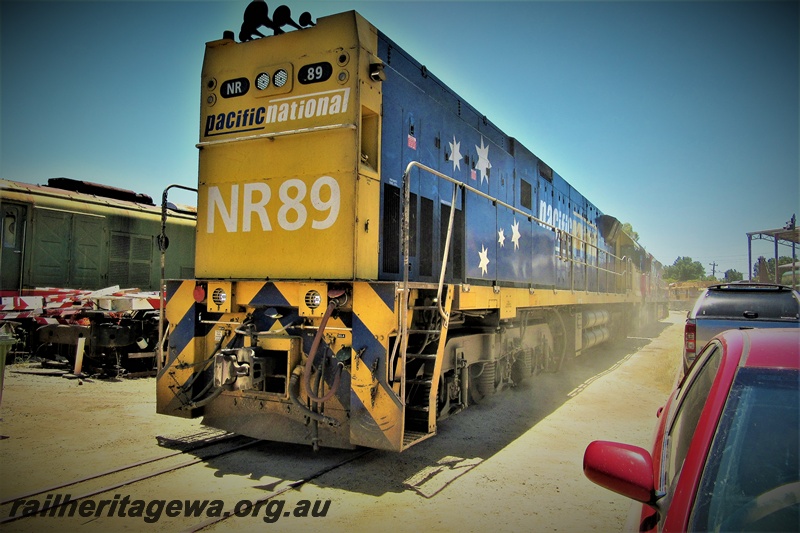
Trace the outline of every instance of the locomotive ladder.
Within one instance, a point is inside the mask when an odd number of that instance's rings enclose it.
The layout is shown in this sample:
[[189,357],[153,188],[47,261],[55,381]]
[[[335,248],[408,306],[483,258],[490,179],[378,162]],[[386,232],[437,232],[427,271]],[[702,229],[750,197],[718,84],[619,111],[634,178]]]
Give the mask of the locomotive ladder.
[[438,398],[444,391],[440,390],[442,365],[444,349],[447,339],[447,322],[439,313],[440,308],[449,313],[453,294],[452,285],[445,289],[444,302],[437,298],[437,290],[428,285],[428,288],[417,287],[412,289],[413,301],[406,300],[404,313],[408,326],[400,340],[401,348],[401,366],[403,373],[401,379],[401,395],[404,400],[404,434],[403,445],[404,449],[435,434],[438,411]]
[[[401,382],[401,396],[405,404],[404,436],[403,449],[436,433],[437,401],[440,392],[442,363],[447,336],[454,287],[448,286],[443,302],[444,281],[454,221],[455,209],[458,191],[463,184],[413,160],[408,165],[403,176],[404,206],[401,231],[402,235],[404,266],[400,328],[400,347],[402,375]],[[438,287],[434,290],[428,283],[415,288],[416,299],[411,303],[411,287],[409,282],[410,236],[409,220],[410,190],[410,169],[415,166],[454,184],[448,227],[442,257]]]

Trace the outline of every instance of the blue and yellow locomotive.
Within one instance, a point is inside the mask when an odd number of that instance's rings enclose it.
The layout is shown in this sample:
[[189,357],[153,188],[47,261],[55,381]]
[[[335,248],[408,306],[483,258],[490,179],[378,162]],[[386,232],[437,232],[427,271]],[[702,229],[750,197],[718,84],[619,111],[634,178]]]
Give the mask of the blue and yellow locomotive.
[[[170,325],[157,391],[159,413],[183,417],[203,416],[206,425],[263,439],[344,448],[359,446],[400,451],[435,434],[438,422],[504,387],[542,371],[557,371],[562,360],[624,331],[631,321],[654,320],[667,308],[657,262],[620,229],[620,223],[597,208],[518,141],[506,135],[355,11],[320,18],[314,26],[305,13],[293,32],[280,29],[292,19],[283,5],[270,18],[263,0],[249,5],[238,43],[231,32],[207,45],[203,64],[195,270],[197,279],[167,281],[166,318]],[[258,26],[273,27],[275,36],[250,40]]]

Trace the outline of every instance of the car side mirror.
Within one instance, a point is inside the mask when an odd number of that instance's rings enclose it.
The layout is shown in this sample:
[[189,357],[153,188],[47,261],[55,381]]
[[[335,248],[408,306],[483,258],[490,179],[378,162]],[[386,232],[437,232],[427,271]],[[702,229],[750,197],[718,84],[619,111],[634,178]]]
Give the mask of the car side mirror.
[[653,506],[658,498],[655,488],[655,481],[652,457],[648,451],[637,446],[607,441],[594,441],[588,445],[584,453],[583,468],[584,473],[589,480],[607,489],[642,503]]

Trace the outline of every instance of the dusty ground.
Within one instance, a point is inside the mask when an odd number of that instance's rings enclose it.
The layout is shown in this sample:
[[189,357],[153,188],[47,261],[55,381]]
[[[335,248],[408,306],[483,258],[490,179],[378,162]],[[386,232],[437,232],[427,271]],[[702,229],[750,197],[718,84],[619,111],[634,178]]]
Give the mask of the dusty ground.
[[[566,362],[558,375],[540,375],[517,389],[503,392],[441,424],[437,436],[401,454],[374,452],[280,496],[291,510],[302,500],[331,502],[326,517],[284,518],[269,524],[259,517],[234,518],[213,526],[208,530],[343,531],[525,531],[619,530],[625,520],[630,502],[587,481],[581,473],[582,452],[592,439],[619,440],[649,448],[657,411],[673,386],[680,360],[682,314],[673,312],[669,319],[639,336]],[[86,382],[17,373],[21,366],[7,366],[0,416],[0,469],[0,500],[7,500],[26,492],[166,453],[156,442],[155,436],[187,434],[200,430],[199,422],[155,415],[155,379]],[[314,455],[309,448],[265,442],[229,458],[209,461],[170,475],[116,490],[117,494],[150,499],[219,498],[229,507],[243,498],[254,501],[316,471],[320,465],[339,462],[353,453],[326,449]],[[47,529],[91,531],[178,531],[200,521],[163,518],[152,524],[128,517],[91,519],[36,518],[2,526],[4,531],[36,531]]]

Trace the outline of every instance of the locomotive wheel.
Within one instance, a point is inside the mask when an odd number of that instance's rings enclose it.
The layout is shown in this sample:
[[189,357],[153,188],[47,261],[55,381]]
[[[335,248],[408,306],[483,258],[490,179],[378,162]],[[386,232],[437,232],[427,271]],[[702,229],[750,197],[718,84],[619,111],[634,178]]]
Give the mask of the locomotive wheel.
[[470,380],[470,400],[474,403],[478,403],[488,396],[495,393],[496,367],[496,362],[491,362],[474,364],[469,366]]
[[530,364],[526,361],[524,353],[521,358],[517,359],[513,364],[511,371],[511,379],[515,385],[520,385],[530,374]]
[[523,354],[523,359],[525,366],[527,370],[527,377],[533,374],[535,369],[533,367],[533,348],[525,348]]
[[559,371],[562,365],[565,354],[564,350],[558,350],[558,348],[552,348],[548,345],[545,345],[544,350],[544,372],[555,373]]
[[557,310],[554,310],[548,323],[553,336],[553,345],[544,344],[543,372],[554,373],[559,371],[563,362],[566,352],[566,345],[567,329],[563,319]]

